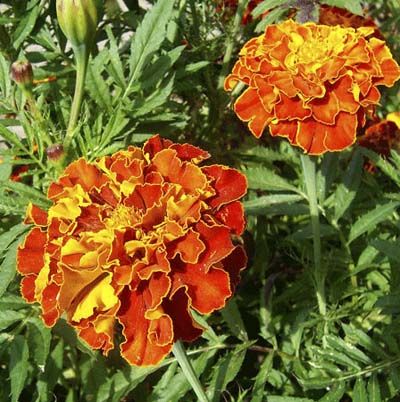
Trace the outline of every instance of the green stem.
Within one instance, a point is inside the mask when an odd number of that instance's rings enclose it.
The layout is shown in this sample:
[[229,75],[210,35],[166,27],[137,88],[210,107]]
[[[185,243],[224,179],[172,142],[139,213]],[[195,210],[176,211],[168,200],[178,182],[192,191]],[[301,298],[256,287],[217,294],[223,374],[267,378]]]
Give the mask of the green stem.
[[67,153],[70,146],[74,136],[79,116],[83,98],[84,86],[88,63],[89,56],[89,52],[86,46],[84,45],[78,47],[74,47],[74,51],[76,62],[76,79],[74,96],[67,131],[66,136],[64,140],[64,148]]
[[230,62],[237,37],[239,32],[241,20],[244,13],[245,8],[247,5],[249,0],[239,0],[238,5],[234,19],[232,31],[227,39],[226,49],[225,52],[222,64],[222,67],[218,82],[218,89],[223,88],[225,78],[228,73],[230,66]]
[[321,251],[320,225],[319,216],[319,211],[317,198],[316,177],[316,171],[315,160],[308,156],[309,155],[301,155],[301,160],[308,198],[310,211],[311,222],[313,237],[314,269],[313,273],[319,310],[320,314],[326,316],[325,278],[325,271],[322,266]]
[[178,362],[181,367],[183,372],[200,402],[209,402],[209,400],[188,358],[185,350],[183,345],[181,341],[176,341],[173,348],[173,353]]

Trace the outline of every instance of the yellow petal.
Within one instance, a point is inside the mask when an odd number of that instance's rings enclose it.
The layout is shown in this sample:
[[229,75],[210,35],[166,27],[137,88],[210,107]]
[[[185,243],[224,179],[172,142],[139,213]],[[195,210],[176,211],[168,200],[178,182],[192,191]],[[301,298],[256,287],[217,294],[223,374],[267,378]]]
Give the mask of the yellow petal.
[[113,307],[118,303],[118,298],[115,294],[115,290],[111,285],[112,275],[107,275],[98,283],[83,297],[82,301],[78,304],[74,313],[71,320],[77,322],[81,320],[89,317],[93,314],[95,309],[99,311],[104,311],[108,310]]

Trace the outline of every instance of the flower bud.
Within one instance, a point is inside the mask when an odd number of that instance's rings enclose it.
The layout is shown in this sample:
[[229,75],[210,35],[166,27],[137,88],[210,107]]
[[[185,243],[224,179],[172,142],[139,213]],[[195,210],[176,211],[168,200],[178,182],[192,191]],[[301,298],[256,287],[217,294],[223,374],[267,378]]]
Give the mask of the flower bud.
[[47,158],[53,162],[58,162],[62,157],[63,159],[65,155],[63,145],[61,144],[56,144],[49,146],[46,150],[46,152]]
[[26,88],[30,88],[33,83],[33,74],[32,65],[27,61],[17,61],[12,64],[11,69],[11,76],[12,80],[16,82],[20,86]]
[[57,0],[56,4],[57,8],[57,17],[61,28],[67,38],[73,46],[80,46],[85,45],[89,47],[92,45],[96,32],[98,21],[98,13],[95,0]]

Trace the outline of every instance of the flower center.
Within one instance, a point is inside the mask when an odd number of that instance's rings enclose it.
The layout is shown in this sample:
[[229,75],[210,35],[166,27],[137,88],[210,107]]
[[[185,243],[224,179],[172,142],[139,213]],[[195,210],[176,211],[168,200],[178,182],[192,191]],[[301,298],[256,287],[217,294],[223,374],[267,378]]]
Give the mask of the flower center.
[[106,228],[111,230],[115,229],[120,228],[132,227],[137,221],[136,217],[132,208],[122,205],[118,205],[104,221]]
[[340,53],[343,49],[346,37],[345,34],[345,30],[342,29],[338,30],[333,30],[323,37],[320,33],[318,36],[305,40],[300,34],[293,32],[290,35],[290,41],[288,45],[291,52],[286,58],[285,61],[286,66],[290,69],[295,70],[297,65],[301,64],[306,67],[307,72],[311,73],[315,73],[320,67],[334,56]]

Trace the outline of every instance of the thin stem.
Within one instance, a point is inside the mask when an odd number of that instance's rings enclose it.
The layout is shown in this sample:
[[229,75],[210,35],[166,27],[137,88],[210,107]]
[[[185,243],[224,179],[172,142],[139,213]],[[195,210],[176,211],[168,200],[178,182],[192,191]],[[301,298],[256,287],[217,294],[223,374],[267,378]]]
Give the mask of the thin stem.
[[319,215],[319,211],[317,197],[315,160],[307,155],[301,155],[301,160],[308,198],[310,211],[311,222],[313,237],[314,269],[313,273],[319,310],[320,314],[326,316],[325,278],[325,272],[322,266],[321,251],[320,226]]
[[75,133],[76,128],[79,116],[83,98],[84,87],[87,68],[88,64],[89,52],[86,46],[82,44],[82,46],[74,48],[74,52],[76,61],[76,79],[74,96],[66,136],[64,140],[64,148],[67,153],[70,146]]
[[230,66],[230,62],[235,44],[236,39],[238,36],[240,25],[244,11],[244,10],[248,3],[248,0],[239,0],[238,5],[234,19],[232,31],[227,39],[227,42],[224,57],[223,59],[221,72],[219,78],[218,85],[218,89],[221,89],[223,86],[225,78],[228,72]]
[[174,345],[173,349],[173,353],[178,362],[182,369],[182,370],[191,386],[197,397],[200,402],[209,402],[209,400],[188,358],[185,350],[183,344],[178,340]]

